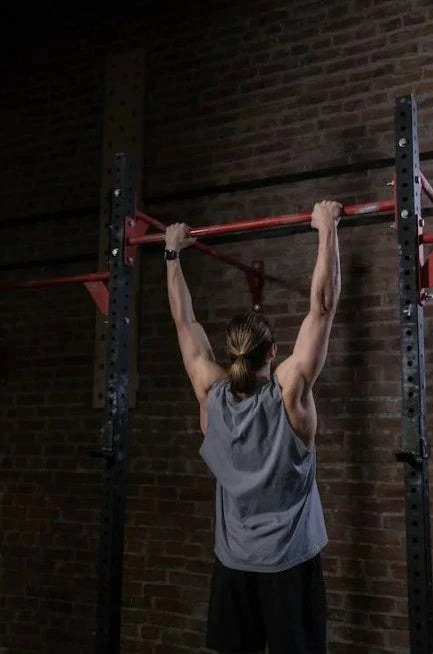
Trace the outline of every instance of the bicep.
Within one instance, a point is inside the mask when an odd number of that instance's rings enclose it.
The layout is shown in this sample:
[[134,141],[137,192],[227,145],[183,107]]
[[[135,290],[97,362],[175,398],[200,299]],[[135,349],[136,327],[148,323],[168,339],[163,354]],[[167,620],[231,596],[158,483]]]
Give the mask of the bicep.
[[185,368],[193,386],[197,398],[199,402],[203,402],[212,384],[224,375],[224,370],[216,363],[213,351],[206,334],[202,326],[197,322],[185,325],[177,329],[179,344]]

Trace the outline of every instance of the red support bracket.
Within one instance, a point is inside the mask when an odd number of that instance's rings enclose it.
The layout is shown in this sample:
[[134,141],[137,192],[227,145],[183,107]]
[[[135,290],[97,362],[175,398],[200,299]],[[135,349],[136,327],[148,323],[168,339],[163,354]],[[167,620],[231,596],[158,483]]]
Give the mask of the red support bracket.
[[265,276],[264,273],[264,262],[261,260],[257,260],[252,263],[253,270],[247,271],[246,274],[247,280],[251,294],[252,300],[252,309],[256,312],[263,312],[263,292]]
[[108,281],[110,276],[108,272],[98,272],[96,273],[89,273],[76,275],[64,276],[53,278],[45,278],[33,280],[16,281],[0,283],[0,291],[5,290],[48,287],[58,285],[64,285],[85,282],[104,281]]
[[99,281],[91,282],[85,282],[84,285],[92,297],[102,314],[106,316],[108,315],[109,305],[109,291],[103,282]]
[[109,292],[104,282],[108,281],[110,276],[108,272],[99,272],[95,273],[89,273],[52,278],[48,278],[0,283],[0,290],[24,289],[48,287],[60,285],[83,283],[98,307],[104,315],[108,315]]
[[[254,261],[251,267],[234,258],[218,252],[212,248],[198,241],[192,245],[197,248],[208,254],[245,272],[252,298],[253,311],[261,312],[263,309],[263,292],[265,277],[263,261]],[[143,213],[136,210],[135,217],[134,224],[128,224],[129,218],[127,221],[126,241],[128,241],[130,230],[137,229],[137,225],[149,227],[151,225],[157,229],[164,232],[166,227],[163,223]],[[269,277],[274,281],[282,281],[280,279]]]

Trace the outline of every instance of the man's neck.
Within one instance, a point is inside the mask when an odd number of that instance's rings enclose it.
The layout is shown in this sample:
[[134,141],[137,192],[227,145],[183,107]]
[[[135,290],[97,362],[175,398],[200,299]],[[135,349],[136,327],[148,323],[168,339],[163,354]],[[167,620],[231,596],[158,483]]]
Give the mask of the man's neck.
[[271,371],[271,366],[270,362],[268,362],[261,368],[255,372],[256,379],[257,381],[264,380],[268,380],[270,379]]

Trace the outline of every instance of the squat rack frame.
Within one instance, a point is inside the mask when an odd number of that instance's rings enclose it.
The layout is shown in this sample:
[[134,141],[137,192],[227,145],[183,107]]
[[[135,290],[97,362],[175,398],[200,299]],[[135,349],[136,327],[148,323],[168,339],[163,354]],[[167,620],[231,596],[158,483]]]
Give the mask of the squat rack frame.
[[[395,99],[395,161],[394,200],[345,207],[346,217],[394,211],[398,237],[398,262],[402,359],[402,448],[395,457],[405,465],[406,543],[411,654],[430,654],[433,650],[433,607],[430,532],[428,463],[430,452],[426,423],[423,306],[428,297],[427,289],[433,286],[433,256],[424,258],[424,244],[433,243],[433,234],[424,234],[421,210],[421,191],[433,202],[433,189],[419,169],[416,101],[411,95]],[[165,225],[137,210],[134,189],[134,161],[128,154],[115,154],[110,232],[109,273],[93,273],[48,279],[0,283],[0,290],[37,287],[83,282],[102,313],[108,315],[105,408],[99,455],[104,459],[103,497],[100,530],[97,623],[94,654],[120,654],[124,532],[128,460],[129,366],[133,329],[133,270],[138,246],[161,242],[165,234],[146,234],[150,225],[163,232]],[[237,235],[258,230],[259,235],[278,232],[279,227],[309,222],[310,212],[193,228],[190,235],[199,238],[226,234]],[[195,247],[246,273],[254,310],[261,310],[264,281],[283,282],[279,278],[266,274],[262,260],[249,266],[196,240]]]
[[[396,98],[395,108],[396,160],[394,200],[345,207],[345,215],[352,216],[394,210],[398,233],[400,317],[402,352],[402,448],[395,457],[405,465],[406,542],[410,637],[411,654],[431,654],[433,647],[433,609],[428,466],[430,450],[426,428],[426,405],[424,349],[423,306],[427,298],[426,289],[433,286],[433,257],[424,258],[423,243],[433,242],[433,235],[424,235],[420,199],[422,190],[433,201],[433,189],[419,170],[419,157],[416,101],[411,95]],[[118,288],[126,288],[134,260],[133,247],[164,241],[163,233],[147,235],[150,224],[163,232],[164,225],[136,209],[131,182],[133,178],[130,161],[127,154],[118,154],[116,158],[116,172],[112,224],[116,245],[110,255],[110,290],[109,343],[106,420],[102,452],[107,461],[101,535],[99,606],[96,654],[118,654],[120,647],[121,586],[123,547],[123,535],[127,454],[126,437],[128,385],[127,366],[123,354],[129,348],[127,302],[119,316],[118,308],[123,300]],[[191,235],[197,238],[225,234],[236,234],[307,222],[312,218],[309,212],[191,229]],[[225,256],[225,261],[247,272],[255,310],[260,309],[264,279],[263,266],[247,269]],[[223,260],[222,256],[197,241],[195,246]],[[259,280],[254,287],[250,279]],[[123,247],[123,260],[118,256]]]

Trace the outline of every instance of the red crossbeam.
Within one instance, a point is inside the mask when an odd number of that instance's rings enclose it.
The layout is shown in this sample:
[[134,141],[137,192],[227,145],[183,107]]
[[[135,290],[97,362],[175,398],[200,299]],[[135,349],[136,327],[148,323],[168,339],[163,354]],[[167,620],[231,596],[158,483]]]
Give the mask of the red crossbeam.
[[[191,229],[191,236],[199,238],[206,236],[213,236],[232,233],[241,233],[256,230],[261,230],[293,224],[308,223],[311,219],[311,212],[304,212],[295,214],[244,220],[236,222],[195,228]],[[393,201],[381,201],[372,203],[353,205],[344,208],[344,212],[346,216],[353,216],[371,214],[394,211],[395,206]],[[164,241],[164,234],[153,234],[141,237],[133,238],[128,241],[132,245],[142,245]]]
[[109,272],[104,273],[93,273],[52,278],[34,280],[16,281],[12,282],[0,283],[0,290],[4,290],[24,288],[33,288],[69,284],[90,282],[107,281],[109,278]]

